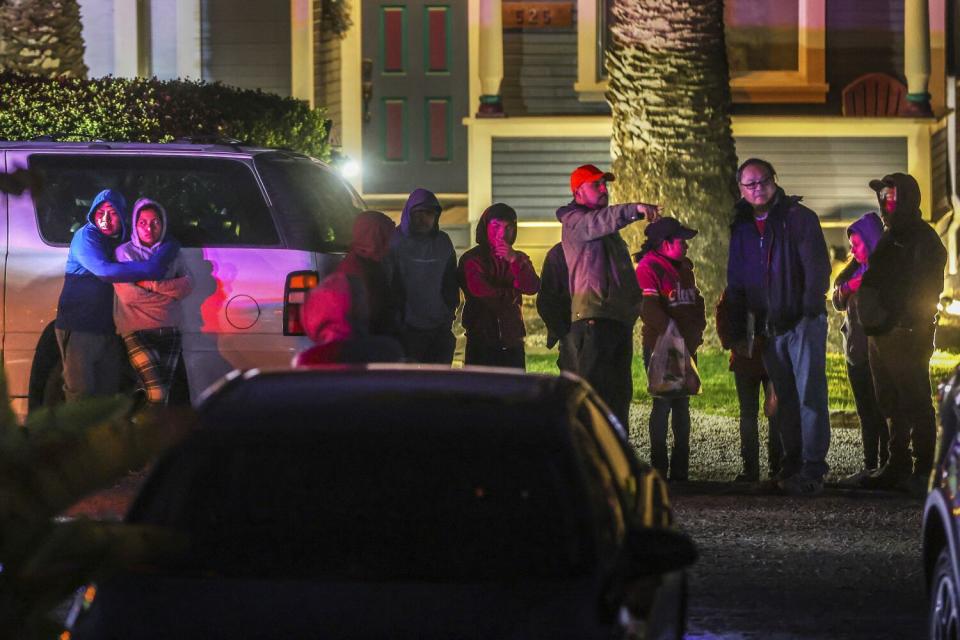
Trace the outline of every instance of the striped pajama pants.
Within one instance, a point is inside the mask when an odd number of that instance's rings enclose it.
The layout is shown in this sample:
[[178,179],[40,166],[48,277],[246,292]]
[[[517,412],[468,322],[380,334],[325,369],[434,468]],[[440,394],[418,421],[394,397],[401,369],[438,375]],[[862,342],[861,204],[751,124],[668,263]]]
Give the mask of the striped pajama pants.
[[165,405],[168,401],[171,386],[181,351],[181,333],[176,327],[165,327],[157,329],[151,329],[136,331],[123,335],[123,339],[131,365],[136,372],[149,403]]

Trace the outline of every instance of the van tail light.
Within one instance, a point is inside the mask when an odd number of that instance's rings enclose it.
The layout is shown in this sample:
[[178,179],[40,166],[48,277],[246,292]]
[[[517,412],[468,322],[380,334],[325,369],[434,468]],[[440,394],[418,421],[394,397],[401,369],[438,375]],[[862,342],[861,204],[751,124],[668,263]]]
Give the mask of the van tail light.
[[304,330],[301,318],[301,314],[308,294],[318,284],[319,276],[316,271],[296,271],[288,274],[286,278],[284,294],[283,319],[284,335],[293,336],[304,335]]

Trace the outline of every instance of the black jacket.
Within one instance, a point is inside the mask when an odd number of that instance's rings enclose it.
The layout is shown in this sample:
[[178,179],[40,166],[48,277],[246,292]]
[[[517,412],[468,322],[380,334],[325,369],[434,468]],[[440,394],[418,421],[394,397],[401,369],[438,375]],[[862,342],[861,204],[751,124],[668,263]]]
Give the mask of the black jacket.
[[557,243],[548,252],[544,260],[541,272],[541,287],[536,299],[537,309],[548,331],[547,340],[547,347],[551,348],[569,332],[571,327],[571,299],[569,287],[569,274],[563,250],[562,243]]
[[886,229],[870,258],[869,267],[864,274],[859,294],[859,309],[861,322],[867,335],[883,335],[895,327],[918,328],[935,326],[937,319],[937,306],[944,282],[944,271],[947,255],[939,236],[921,217],[919,186],[911,176],[899,172],[885,177],[884,181],[891,180],[897,187],[897,207],[894,212],[883,216]]
[[775,334],[790,330],[805,316],[815,317],[826,313],[826,294],[829,289],[831,266],[825,241],[818,217],[813,211],[800,204],[800,197],[786,195],[778,188],[774,205],[768,214],[763,237],[758,233],[751,206],[742,199],[735,207],[735,219],[731,226],[731,239],[727,269],[728,281],[727,292],[730,316],[731,340],[736,343],[746,337],[747,311],[755,312],[757,330]]

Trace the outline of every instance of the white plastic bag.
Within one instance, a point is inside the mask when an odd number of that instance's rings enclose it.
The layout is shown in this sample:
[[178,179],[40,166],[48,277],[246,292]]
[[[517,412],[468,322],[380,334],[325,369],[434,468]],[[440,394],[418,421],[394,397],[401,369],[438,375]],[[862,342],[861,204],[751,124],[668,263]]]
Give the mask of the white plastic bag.
[[655,397],[675,397],[697,395],[700,390],[701,382],[696,366],[674,321],[670,320],[666,331],[659,337],[651,354],[647,371],[648,381],[648,392]]

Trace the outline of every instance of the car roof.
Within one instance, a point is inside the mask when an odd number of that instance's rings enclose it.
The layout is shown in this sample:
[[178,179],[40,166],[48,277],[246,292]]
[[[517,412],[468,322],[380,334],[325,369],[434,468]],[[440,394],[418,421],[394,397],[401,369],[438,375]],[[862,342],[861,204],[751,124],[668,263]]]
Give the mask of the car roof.
[[248,146],[238,143],[221,142],[211,143],[180,141],[165,143],[149,143],[99,140],[78,142],[45,141],[0,141],[0,150],[57,151],[112,151],[184,154],[227,154],[251,157],[265,153],[279,153],[297,157],[307,158],[308,156],[290,150]]
[[290,411],[298,408],[307,411],[314,407],[336,404],[372,402],[388,397],[421,398],[427,399],[453,396],[481,401],[488,399],[506,406],[536,406],[563,411],[569,402],[578,399],[589,391],[578,377],[563,373],[559,376],[523,373],[515,370],[480,367],[453,368],[440,366],[411,364],[371,364],[293,369],[234,371],[208,390],[201,398],[198,407],[202,420],[209,425],[216,425],[229,416],[248,416],[276,410]]

